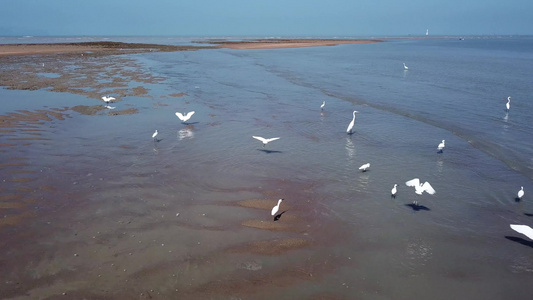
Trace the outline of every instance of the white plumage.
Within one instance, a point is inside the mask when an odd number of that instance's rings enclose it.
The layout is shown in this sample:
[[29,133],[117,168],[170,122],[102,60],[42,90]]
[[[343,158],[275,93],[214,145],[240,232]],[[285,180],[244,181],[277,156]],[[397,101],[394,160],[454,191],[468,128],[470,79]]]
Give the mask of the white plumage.
[[104,96],[100,98],[102,99],[102,100],[107,103],[114,102],[112,101],[117,100],[113,97],[108,96]]
[[271,215],[274,216],[278,211],[280,207],[280,205],[283,199],[279,199],[277,205],[272,208]]
[[408,68],[405,64],[405,62],[404,64],[403,62],[404,70],[408,70]]
[[253,138],[258,140],[262,142],[263,143],[263,147],[265,147],[265,145],[272,141],[274,141],[280,139],[280,137],[271,138],[267,139],[259,136],[252,136]]
[[359,167],[359,170],[362,170],[364,172],[370,167],[370,163],[366,163]]
[[520,199],[524,196],[524,190],[522,185],[521,188],[518,192],[517,195],[519,200]]
[[397,184],[394,184],[394,185],[391,191],[391,194],[394,198],[397,192]]
[[152,136],[153,139],[155,139],[155,138],[158,134],[158,130],[155,130],[155,131]]
[[346,132],[349,134],[353,133],[352,132],[353,126],[354,126],[355,118],[355,114],[359,112],[357,111],[353,111],[353,118],[348,127]]
[[439,151],[443,151],[443,150],[445,147],[445,140],[441,140],[443,141],[438,145],[438,149]]
[[510,96],[507,98],[508,102],[506,104],[506,110],[509,111],[510,107],[511,96],[510,98]]
[[324,100],[320,107],[322,109],[323,109],[325,105],[325,101]]
[[530,227],[526,225],[522,225],[510,224],[510,227],[517,232],[526,235],[529,239],[533,240],[533,228]]
[[185,115],[181,114],[183,113],[177,112],[175,113],[178,118],[183,122],[185,122],[189,120],[195,112],[196,111],[192,111],[190,112],[189,112]]
[[413,179],[406,182],[407,187],[408,186],[416,188],[415,189],[415,193],[421,195],[422,195],[423,192],[427,192],[429,194],[435,194],[436,192],[430,184],[430,183],[426,181],[422,185],[417,177]]

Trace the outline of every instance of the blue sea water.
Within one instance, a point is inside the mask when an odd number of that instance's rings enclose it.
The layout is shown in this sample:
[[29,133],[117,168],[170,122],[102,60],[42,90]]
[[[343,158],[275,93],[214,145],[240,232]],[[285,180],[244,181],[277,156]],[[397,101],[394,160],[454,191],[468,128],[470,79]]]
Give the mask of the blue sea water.
[[[83,201],[94,203],[91,211],[111,219],[115,215],[142,218],[135,234],[176,246],[174,261],[182,280],[171,284],[166,278],[153,286],[166,296],[171,286],[197,297],[217,283],[228,289],[249,277],[274,282],[273,287],[238,289],[208,296],[214,299],[237,297],[292,299],[325,296],[346,299],[530,299],[533,274],[533,243],[509,228],[509,224],[533,224],[533,205],[528,195],[533,189],[533,37],[469,37],[424,39],[386,39],[381,43],[286,49],[252,50],[217,49],[167,53],[150,53],[131,56],[153,74],[167,79],[151,87],[149,100],[134,96],[123,101],[140,110],[138,114],[126,116],[79,116],[56,122],[47,135],[53,142],[24,148],[24,152],[44,174],[38,183],[55,182],[65,195],[84,194]],[[288,208],[287,215],[302,219],[307,230],[288,233],[234,228],[247,218],[269,218],[269,214],[232,207],[227,203],[265,197],[274,202],[283,197]],[[230,245],[265,239],[275,240],[289,237],[310,239],[314,246],[274,256],[247,254],[240,256],[213,254]],[[52,92],[0,91],[1,100],[20,98],[19,104],[36,95],[47,98],[46,105],[54,107]],[[417,196],[404,182],[417,177],[432,184],[437,194]],[[186,219],[178,225],[157,226],[159,215],[170,212]],[[190,126],[181,125],[173,113],[195,110]],[[251,135],[281,138],[263,148]],[[191,256],[212,261],[185,267],[182,262]],[[353,135],[345,134],[354,109],[357,113]],[[88,213],[75,218],[79,223],[90,224]],[[258,267],[239,273],[243,261]],[[149,138],[156,128],[162,141],[155,143]],[[520,202],[514,198],[522,185],[526,195]],[[390,190],[396,182],[399,191],[396,198],[390,198]],[[447,141],[443,153],[437,153],[437,146],[443,139]],[[183,91],[187,95],[176,99],[164,96]],[[84,96],[72,95],[72,102],[85,103]],[[364,163],[372,164],[367,173],[357,170]],[[512,99],[509,113],[504,110],[508,95]],[[290,278],[290,285],[271,278]],[[165,43],[189,43],[184,38]],[[151,38],[150,42],[165,42],[165,38]],[[122,248],[131,249],[138,247],[127,243]],[[67,103],[63,95],[56,101]],[[416,199],[418,207],[408,206]],[[300,269],[304,276],[289,269]],[[165,262],[161,255],[155,260]]]

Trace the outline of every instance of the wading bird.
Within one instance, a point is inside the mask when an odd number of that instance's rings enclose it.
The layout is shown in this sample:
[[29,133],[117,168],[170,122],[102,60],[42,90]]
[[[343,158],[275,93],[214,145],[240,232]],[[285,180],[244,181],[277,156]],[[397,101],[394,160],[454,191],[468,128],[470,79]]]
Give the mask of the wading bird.
[[533,240],[533,228],[530,227],[526,225],[522,225],[510,224],[510,227],[517,232],[526,235],[529,239]]
[[366,170],[370,167],[370,163],[366,163],[359,167],[359,170],[362,170],[362,172],[368,171]]
[[272,208],[271,215],[274,216],[278,211],[281,203],[283,199],[279,199],[277,205]]
[[442,153],[444,148],[445,148],[445,140],[441,140],[443,141],[438,145],[438,152]]
[[396,197],[397,189],[397,184],[394,184],[394,185],[391,191],[391,197],[394,198]]
[[349,134],[350,134],[354,133],[352,131],[354,125],[355,119],[355,114],[359,112],[357,111],[353,111],[353,118],[348,127],[346,132]]
[[506,104],[506,111],[508,112],[510,109],[510,105],[511,97],[510,96],[507,98],[508,102]]
[[179,112],[174,113],[176,114],[176,115],[183,123],[189,120],[195,112],[196,111],[193,111],[189,112],[185,115],[184,115]]
[[259,136],[252,136],[253,138],[258,140],[262,142],[263,143],[263,147],[264,147],[270,142],[280,139],[280,137],[271,138],[267,139]]
[[524,196],[524,190],[523,186],[520,187],[522,188],[518,191],[517,196],[519,200]]

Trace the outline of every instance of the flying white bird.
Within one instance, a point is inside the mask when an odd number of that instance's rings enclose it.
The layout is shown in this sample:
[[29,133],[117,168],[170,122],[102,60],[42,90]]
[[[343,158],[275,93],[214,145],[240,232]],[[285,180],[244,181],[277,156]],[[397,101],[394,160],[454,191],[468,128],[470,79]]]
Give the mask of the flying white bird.
[[196,111],[192,111],[190,112],[185,115],[184,115],[179,112],[177,112],[175,113],[178,118],[183,122],[185,122],[189,120],[195,112]]
[[113,97],[108,96],[104,96],[100,98],[102,99],[102,100],[107,103],[114,102],[112,101],[117,100]]
[[347,133],[350,134],[352,134],[352,129],[354,125],[355,119],[355,114],[359,112],[357,111],[353,111],[353,118],[349,125],[347,129]]
[[277,205],[272,208],[271,215],[274,216],[278,211],[281,203],[283,199],[279,199]]
[[391,191],[391,195],[394,199],[396,197],[397,189],[397,184],[394,184],[394,185]]
[[435,194],[436,192],[430,184],[430,183],[426,181],[424,184],[421,184],[419,179],[417,178],[415,178],[406,182],[406,185],[410,187],[414,187],[415,189],[415,193],[421,195],[422,195],[423,192],[427,192],[429,194]]
[[322,111],[325,105],[325,101],[324,100],[320,107],[321,109]]
[[158,130],[155,130],[155,131],[152,136],[153,139],[155,139],[158,134]]
[[370,163],[367,163],[359,167],[359,170],[363,170],[361,171],[364,172],[370,167]]
[[510,96],[507,98],[508,102],[506,104],[506,110],[509,111],[510,109],[510,105],[511,97]]
[[510,227],[517,232],[526,235],[529,239],[533,240],[533,228],[530,227],[526,225],[522,225],[510,224]]
[[524,195],[524,190],[522,185],[521,188],[518,192],[517,195],[518,199],[521,199]]
[[445,140],[441,140],[443,141],[438,145],[438,148],[439,152],[443,152],[443,150],[445,147]]
[[252,136],[253,138],[258,140],[262,142],[263,143],[263,147],[265,147],[269,142],[274,141],[280,139],[280,137],[278,137],[266,139],[262,137],[258,136]]
[[408,70],[408,68],[405,64],[405,62],[404,64],[403,62],[404,70]]

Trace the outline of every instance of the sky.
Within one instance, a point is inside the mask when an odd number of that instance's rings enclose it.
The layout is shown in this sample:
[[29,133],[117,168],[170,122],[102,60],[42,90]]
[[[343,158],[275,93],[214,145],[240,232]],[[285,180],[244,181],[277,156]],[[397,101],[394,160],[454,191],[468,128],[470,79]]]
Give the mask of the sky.
[[424,35],[428,28],[431,35],[533,35],[533,0],[424,0],[268,0],[101,0],[84,1],[66,0],[0,0],[0,36],[263,36],[294,36],[339,37]]

